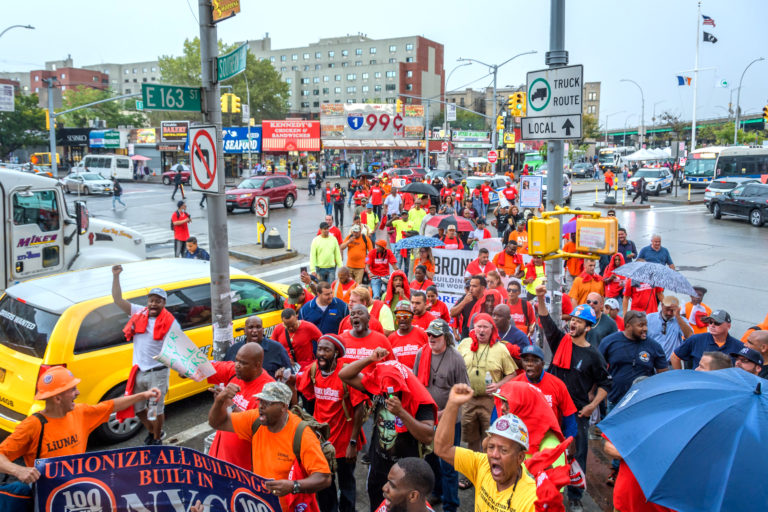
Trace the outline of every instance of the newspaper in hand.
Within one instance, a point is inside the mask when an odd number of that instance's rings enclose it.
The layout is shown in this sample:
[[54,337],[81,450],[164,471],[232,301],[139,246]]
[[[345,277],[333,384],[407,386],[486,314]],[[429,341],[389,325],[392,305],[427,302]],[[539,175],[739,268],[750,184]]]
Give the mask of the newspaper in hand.
[[182,375],[191,378],[196,382],[200,382],[210,376],[215,374],[215,370],[205,354],[179,327],[174,326],[170,329],[165,338],[160,353],[154,359]]

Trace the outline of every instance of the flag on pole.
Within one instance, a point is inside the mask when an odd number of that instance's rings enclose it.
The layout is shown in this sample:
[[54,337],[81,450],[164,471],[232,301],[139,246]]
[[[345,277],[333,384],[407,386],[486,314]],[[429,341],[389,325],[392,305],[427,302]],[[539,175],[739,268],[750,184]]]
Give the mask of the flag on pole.
[[691,84],[692,78],[678,75],[677,77],[678,81],[678,85],[681,86],[687,85],[690,86]]
[[718,40],[714,35],[705,31],[703,33],[703,41],[706,42],[716,43]]
[[714,19],[708,16],[704,15],[702,15],[703,21],[703,25],[708,25],[714,27],[716,26],[715,23]]

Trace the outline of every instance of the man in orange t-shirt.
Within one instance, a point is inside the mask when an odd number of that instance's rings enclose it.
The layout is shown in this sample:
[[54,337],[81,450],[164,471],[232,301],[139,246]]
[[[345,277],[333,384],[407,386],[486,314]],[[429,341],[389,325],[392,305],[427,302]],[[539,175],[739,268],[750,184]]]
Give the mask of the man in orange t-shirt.
[[332,480],[330,469],[317,437],[310,428],[304,428],[301,438],[298,462],[301,470],[306,476],[302,478],[295,478],[293,473],[296,456],[293,449],[293,441],[301,419],[288,410],[294,394],[287,385],[281,382],[271,382],[266,384],[256,396],[259,400],[258,409],[232,413],[229,409],[232,399],[239,390],[238,386],[231,383],[217,394],[209,414],[209,425],[218,430],[235,433],[240,438],[251,443],[253,473],[270,480],[264,483],[268,490],[280,498],[282,510],[290,510],[291,494],[309,494],[316,493],[328,487]]
[[334,297],[338,298],[346,303],[349,303],[349,301],[351,290],[357,287],[357,282],[352,279],[350,269],[345,266],[339,268],[337,275],[337,279],[331,283],[332,292]]
[[523,260],[521,255],[517,254],[518,246],[516,240],[510,238],[505,247],[504,250],[496,254],[492,261],[496,266],[498,270],[502,271],[504,276],[520,278],[523,274],[524,265]]
[[373,248],[373,244],[370,238],[362,233],[362,228],[358,225],[353,225],[347,238],[340,244],[340,251],[347,250],[347,256],[346,265],[349,269],[353,281],[357,283],[362,283],[365,270],[365,263],[367,255]]
[[575,278],[570,290],[568,294],[574,307],[585,303],[588,295],[593,292],[597,293],[604,297],[605,289],[603,279],[600,275],[595,272],[595,268],[596,264],[595,260],[586,259],[583,264],[585,270]]
[[[43,410],[28,417],[19,423],[13,432],[0,445],[0,472],[14,476],[22,483],[31,484],[40,478],[40,473],[34,466],[35,459],[80,454],[85,453],[89,434],[108,420],[111,414],[128,408],[141,401],[156,400],[160,398],[160,389],[152,388],[144,392],[101,402],[97,406],[73,402],[79,394],[77,386],[81,380],[74,377],[71,371],[62,366],[54,366],[43,373],[38,381],[35,400],[45,400],[45,406]],[[23,456],[26,467],[11,462]]]

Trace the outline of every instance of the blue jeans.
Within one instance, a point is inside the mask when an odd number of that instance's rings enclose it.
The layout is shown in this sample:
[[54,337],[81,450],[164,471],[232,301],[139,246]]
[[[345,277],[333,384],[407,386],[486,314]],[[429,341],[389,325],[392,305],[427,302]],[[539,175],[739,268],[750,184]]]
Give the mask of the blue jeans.
[[326,268],[317,267],[316,272],[317,276],[320,281],[324,281],[330,284],[334,281],[335,277],[335,273],[336,267],[332,267]]
[[333,204],[334,203],[330,202],[324,205],[326,215],[332,215],[333,211]]
[[127,205],[121,200],[121,196],[119,196],[113,195],[112,207],[114,210],[116,202],[118,202],[125,207],[127,207]]
[[382,282],[381,277],[373,277],[371,280],[371,286],[373,294],[373,299],[380,299],[382,290]]
[[[432,494],[441,498],[444,512],[456,512],[460,503],[458,493],[458,473],[452,465],[444,461],[433,453],[426,456],[425,458],[432,468],[435,475],[435,486]],[[461,438],[461,421],[456,423],[454,437],[454,446],[460,446]]]
[[[570,452],[574,454],[576,459],[586,475],[587,469],[586,470],[589,436],[589,417],[583,418],[576,415],[577,427],[577,435],[572,444]],[[581,500],[584,490],[576,487],[568,486],[567,491],[569,500]]]
[[351,206],[353,198],[353,196],[355,192],[351,190],[348,190],[348,199],[347,206]]

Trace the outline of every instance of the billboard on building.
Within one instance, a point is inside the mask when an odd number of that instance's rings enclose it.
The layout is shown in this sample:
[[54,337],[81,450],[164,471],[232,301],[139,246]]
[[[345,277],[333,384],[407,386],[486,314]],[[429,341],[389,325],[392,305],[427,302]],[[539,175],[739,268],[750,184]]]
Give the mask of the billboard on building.
[[262,121],[262,147],[264,152],[312,151],[320,151],[321,146],[320,137],[320,122],[316,121],[298,120],[270,120],[268,121]]
[[223,137],[223,149],[224,153],[231,153],[240,154],[249,152],[249,145],[252,153],[261,151],[262,128],[259,126],[252,126],[250,129],[250,140],[249,135],[248,127],[226,127],[222,129]]
[[161,142],[186,143],[189,129],[189,121],[161,121]]
[[356,103],[352,104],[321,104],[320,126],[323,139],[382,140],[390,140],[400,138],[423,138],[424,130],[424,113],[422,105],[405,105],[403,113],[395,113],[395,104],[383,104]]

